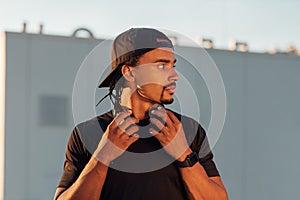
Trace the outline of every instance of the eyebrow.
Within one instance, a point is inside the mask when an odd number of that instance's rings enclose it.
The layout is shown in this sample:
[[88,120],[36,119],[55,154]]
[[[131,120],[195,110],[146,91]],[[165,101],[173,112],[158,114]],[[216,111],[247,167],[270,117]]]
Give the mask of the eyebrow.
[[[173,61],[166,59],[159,59],[153,62],[156,63],[161,62],[166,63],[170,63]],[[177,60],[175,59],[173,63],[175,64]]]

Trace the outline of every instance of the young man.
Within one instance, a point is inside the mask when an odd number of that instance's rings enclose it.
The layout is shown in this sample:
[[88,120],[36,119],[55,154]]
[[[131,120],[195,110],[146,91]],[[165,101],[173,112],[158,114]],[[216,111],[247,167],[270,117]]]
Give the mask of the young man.
[[[176,82],[179,78],[174,68],[175,60],[173,45],[167,36],[157,30],[148,28],[133,28],[121,34],[114,40],[112,50],[112,70],[104,80],[100,83],[99,87],[109,87],[109,94],[114,101],[114,109],[107,113],[79,125],[74,129],[67,145],[66,156],[63,174],[59,183],[54,199],[95,199],[116,200],[121,199],[136,200],[161,200],[170,199],[174,200],[197,199],[227,199],[227,193],[212,159],[213,155],[210,150],[204,130],[196,121],[164,108],[164,104],[172,104],[176,86]],[[202,157],[198,157],[199,151],[207,151]]]

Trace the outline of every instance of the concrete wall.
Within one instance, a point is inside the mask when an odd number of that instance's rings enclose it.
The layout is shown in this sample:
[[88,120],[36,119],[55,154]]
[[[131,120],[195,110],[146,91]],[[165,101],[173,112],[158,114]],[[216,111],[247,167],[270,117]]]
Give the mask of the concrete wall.
[[[297,143],[300,139],[299,129],[300,125],[300,93],[299,89],[300,81],[300,58],[292,55],[274,55],[234,52],[219,50],[208,50],[209,54],[217,65],[223,78],[227,95],[227,115],[223,131],[214,149],[215,159],[231,200],[270,199],[295,199],[300,175],[299,169],[300,160],[296,153],[300,151]],[[72,115],[72,93],[75,77],[80,65],[88,54],[93,58],[89,61],[85,61],[86,65],[98,66],[106,61],[100,59],[98,50],[89,53],[101,40],[54,36],[13,33],[6,33],[6,63],[5,144],[5,159],[4,196],[6,200],[29,199],[51,199],[62,171],[65,147],[70,133],[75,124]],[[201,115],[200,119],[201,123],[207,129],[210,119],[210,108],[211,104],[208,91],[204,81],[191,77],[190,82],[199,81],[199,87]],[[178,51],[197,56],[198,48],[178,47]],[[103,112],[111,106],[106,100],[97,110],[97,114]],[[180,60],[177,66],[178,71],[184,72],[184,62]],[[95,91],[96,100],[105,94],[104,90]],[[89,113],[83,113],[83,120],[93,116]],[[97,67],[91,70],[97,77]],[[52,116],[56,116],[54,120],[46,120]],[[88,100],[83,99],[84,103],[89,104]],[[86,73],[87,81],[90,77]]]
[[[5,122],[6,128],[5,133],[5,199],[9,200],[22,199],[29,199],[34,200],[49,199],[53,196],[62,168],[63,161],[66,142],[73,127],[71,100],[72,94],[73,82],[78,68],[85,57],[89,52],[99,41],[83,39],[11,33],[7,33],[6,64],[6,118]],[[67,119],[64,124],[53,125],[40,122],[41,115],[47,116],[46,112],[52,112],[50,116],[58,117],[59,111],[50,111],[54,107],[47,108],[41,114],[41,106],[43,98],[48,98],[48,97],[64,101],[67,114]]]
[[300,174],[299,170],[300,160],[298,153],[300,149],[298,143],[300,136],[300,92],[299,88],[300,82],[300,61],[299,57],[291,55],[274,55],[252,54],[233,53],[222,51],[211,51],[211,55],[219,67],[225,83],[228,100],[228,105],[226,121],[223,133],[215,149],[217,160],[225,182],[229,190],[231,199],[293,199],[297,198]]

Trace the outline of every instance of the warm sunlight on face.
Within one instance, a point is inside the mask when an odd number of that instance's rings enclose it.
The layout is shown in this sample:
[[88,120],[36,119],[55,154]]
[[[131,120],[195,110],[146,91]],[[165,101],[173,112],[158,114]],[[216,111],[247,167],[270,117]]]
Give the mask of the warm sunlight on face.
[[178,75],[175,70],[174,67],[176,60],[174,56],[174,52],[172,49],[164,47],[165,48],[161,48],[155,49],[144,54],[139,60],[138,65],[134,68],[136,81],[136,84],[141,93],[149,99],[149,98],[159,103],[169,104],[173,102],[173,96],[175,92],[176,84],[175,82],[179,79]]

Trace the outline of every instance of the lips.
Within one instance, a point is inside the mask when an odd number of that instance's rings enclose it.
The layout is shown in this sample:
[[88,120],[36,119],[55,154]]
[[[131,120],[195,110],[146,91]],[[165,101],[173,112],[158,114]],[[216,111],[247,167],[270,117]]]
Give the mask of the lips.
[[174,82],[172,83],[171,83],[165,86],[165,90],[171,93],[174,93],[176,88],[176,83]]

